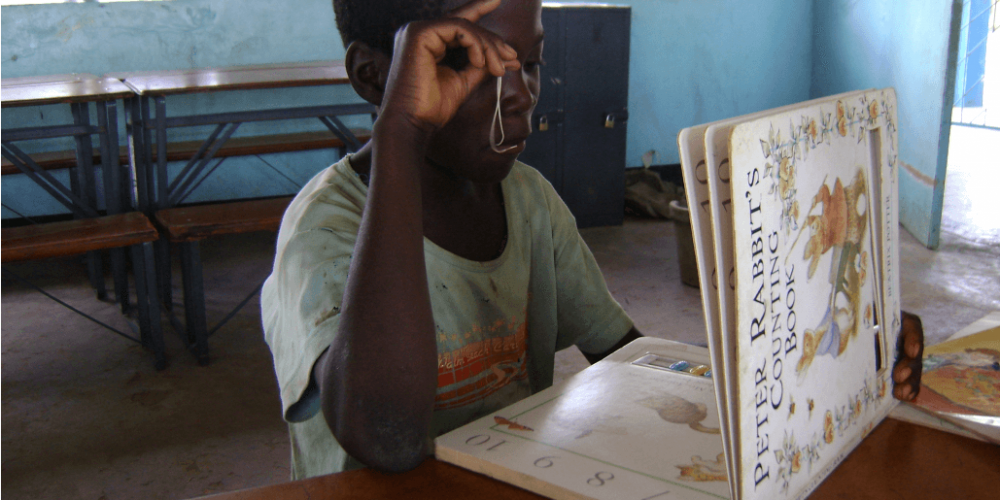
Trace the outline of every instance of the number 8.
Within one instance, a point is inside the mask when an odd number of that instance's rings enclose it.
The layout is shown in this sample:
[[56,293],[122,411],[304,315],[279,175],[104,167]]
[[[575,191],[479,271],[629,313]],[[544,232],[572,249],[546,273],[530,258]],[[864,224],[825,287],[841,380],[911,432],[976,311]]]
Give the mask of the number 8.
[[594,477],[588,478],[587,483],[592,486],[604,486],[605,482],[614,479],[613,473],[601,471],[596,473]]

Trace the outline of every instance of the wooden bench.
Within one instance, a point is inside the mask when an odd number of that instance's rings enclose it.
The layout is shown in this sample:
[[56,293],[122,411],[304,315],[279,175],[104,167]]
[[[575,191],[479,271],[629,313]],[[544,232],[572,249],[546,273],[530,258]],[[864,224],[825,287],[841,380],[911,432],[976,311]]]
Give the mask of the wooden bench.
[[[209,113],[181,116],[167,116],[167,98],[175,95],[227,91],[241,91],[309,86],[347,85],[349,81],[342,61],[318,61],[313,62],[121,74],[113,74],[136,92],[136,96],[125,104],[130,122],[129,136],[136,154],[137,169],[143,169],[145,179],[137,184],[152,202],[149,211],[155,219],[163,237],[157,245],[157,268],[161,299],[169,311],[173,307],[170,262],[171,244],[180,250],[185,323],[177,328],[185,334],[185,341],[200,363],[208,363],[207,338],[238,311],[259,289],[259,285],[246,299],[209,331],[207,324],[198,241],[211,236],[262,230],[276,230],[290,198],[226,202],[200,206],[178,206],[212,170],[206,170],[210,160],[218,157],[336,147],[343,153],[355,150],[370,138],[368,133],[349,130],[338,116],[364,114],[373,116],[377,109],[369,104],[335,104],[321,103],[304,107]],[[308,118],[320,120],[330,132],[296,134],[243,139],[233,136],[241,123]],[[214,125],[214,129],[205,141],[182,145],[170,142],[167,136],[168,128]],[[167,161],[186,161],[186,167],[168,183]],[[179,322],[171,313],[169,319],[177,327]]]
[[261,231],[277,231],[284,213],[293,197],[276,198],[205,205],[186,206],[157,211],[155,215],[156,222],[170,242],[191,242],[214,236]]
[[130,246],[157,240],[159,235],[156,229],[145,215],[137,212],[131,212],[122,214],[59,222],[2,229],[2,263],[61,257],[82,254],[92,251]]

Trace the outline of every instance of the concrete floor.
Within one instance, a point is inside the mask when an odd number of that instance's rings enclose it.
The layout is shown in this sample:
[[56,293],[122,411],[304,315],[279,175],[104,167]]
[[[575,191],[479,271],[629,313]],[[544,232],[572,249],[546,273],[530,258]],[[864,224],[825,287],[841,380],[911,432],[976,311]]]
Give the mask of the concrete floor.
[[[285,481],[288,477],[289,446],[269,353],[261,334],[256,300],[211,338],[212,364],[201,368],[183,351],[174,334],[168,331],[169,369],[153,371],[150,355],[136,346],[71,313],[4,275],[2,290],[2,486],[9,499],[179,499]],[[1000,198],[993,193],[1000,182],[995,153],[999,133],[965,128],[953,133],[941,248],[931,252],[902,231],[903,307],[922,316],[929,343],[935,343],[989,312],[1000,309]],[[705,344],[699,290],[680,284],[673,222],[627,219],[624,226],[583,230],[605,274],[611,291],[647,335]],[[255,234],[213,239],[203,243],[209,323],[219,320],[269,269],[273,253],[272,234]],[[78,258],[4,266],[79,308],[120,329],[127,328],[114,306],[93,300]],[[557,355],[557,379],[586,367],[586,361],[573,347]]]

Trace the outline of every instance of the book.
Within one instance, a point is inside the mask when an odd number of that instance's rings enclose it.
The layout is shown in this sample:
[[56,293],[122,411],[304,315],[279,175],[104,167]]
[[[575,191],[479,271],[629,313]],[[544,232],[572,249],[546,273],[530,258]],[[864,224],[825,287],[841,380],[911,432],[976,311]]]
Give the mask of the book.
[[[678,345],[632,344],[561,384],[436,439],[438,458],[554,498],[668,499],[673,498],[797,499],[806,497],[896,405],[888,389],[900,325],[899,280],[896,101],[892,88],[847,93],[685,129],[677,136],[699,271],[708,342],[708,351],[678,351]],[[712,368],[710,379],[653,370],[648,364],[692,363],[684,355]],[[664,417],[665,408],[676,408],[699,424]]]
[[895,418],[993,443],[1000,444],[1000,313],[993,313],[973,325],[982,325],[981,331],[965,329],[944,342],[924,348],[923,369],[920,392],[914,401],[900,405],[890,415]]
[[[683,129],[678,135],[678,143],[683,175],[684,189],[689,201],[689,212],[700,282],[710,284],[713,289],[707,293],[702,287],[702,304],[712,363],[716,366],[723,366],[723,353],[727,352],[729,339],[722,335],[723,328],[730,332],[734,320],[731,304],[733,299],[732,288],[719,289],[719,266],[724,266],[726,277],[731,276],[732,264],[731,252],[724,252],[722,248],[732,248],[731,223],[727,220],[721,221],[728,226],[719,226],[718,236],[713,229],[712,200],[709,184],[712,177],[723,178],[720,168],[728,167],[728,141],[706,141],[706,133],[711,126],[731,126],[742,121],[760,118],[779,112],[791,111],[822,102],[828,99],[818,99],[809,101]],[[715,377],[716,392],[723,396],[718,399],[719,411],[724,424],[731,434],[729,403],[732,399],[732,390],[724,377]],[[730,470],[734,469],[732,451],[727,447],[726,460]],[[849,98],[861,92],[851,92],[836,97]],[[712,134],[718,137],[724,139],[724,134]],[[729,204],[720,204],[716,211]],[[732,493],[735,497],[735,482]],[[717,248],[716,241],[721,242]]]
[[896,101],[892,88],[838,95],[758,117],[709,126],[705,133],[707,164],[716,166],[708,180],[717,269],[721,269],[719,293],[723,363],[714,371],[725,383],[732,427],[724,445],[733,457],[734,498],[802,498],[808,495],[895,405],[888,388],[900,324],[899,279]]
[[435,457],[551,498],[570,499],[721,499],[730,498],[715,393],[709,368],[710,361],[707,348],[647,337],[633,342],[568,379],[512,405],[441,436],[435,440]]

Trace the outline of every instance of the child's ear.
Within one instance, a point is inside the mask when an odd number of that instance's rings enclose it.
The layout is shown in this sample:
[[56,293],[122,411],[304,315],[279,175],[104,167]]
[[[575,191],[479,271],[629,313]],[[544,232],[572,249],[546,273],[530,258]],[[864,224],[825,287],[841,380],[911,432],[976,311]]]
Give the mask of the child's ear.
[[373,48],[364,42],[360,41],[353,41],[348,47],[345,58],[346,69],[353,88],[364,100],[380,107],[385,88],[391,63],[391,57],[383,52]]

